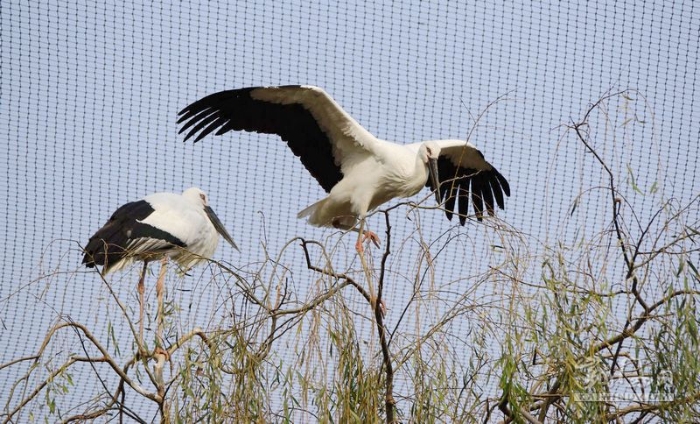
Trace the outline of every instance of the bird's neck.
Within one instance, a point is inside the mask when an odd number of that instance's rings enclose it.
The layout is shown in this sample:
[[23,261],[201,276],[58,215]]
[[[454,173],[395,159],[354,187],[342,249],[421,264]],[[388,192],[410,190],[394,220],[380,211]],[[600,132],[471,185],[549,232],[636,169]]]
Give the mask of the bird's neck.
[[422,160],[420,155],[416,155],[416,158],[414,164],[414,169],[409,173],[409,177],[406,182],[407,186],[407,196],[413,195],[422,189],[426,182],[428,177],[428,168],[426,163]]
[[420,154],[416,155],[414,175],[419,176],[423,180],[427,179],[428,175],[428,167],[427,163],[423,160],[422,159]]

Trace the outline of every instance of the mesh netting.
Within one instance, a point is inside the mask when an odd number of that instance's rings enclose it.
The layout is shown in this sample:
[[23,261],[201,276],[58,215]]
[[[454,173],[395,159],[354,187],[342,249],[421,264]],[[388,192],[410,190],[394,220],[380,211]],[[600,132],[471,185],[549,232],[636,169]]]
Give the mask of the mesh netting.
[[[121,355],[131,353],[133,336],[115,298],[125,303],[128,317],[139,312],[135,289],[140,265],[109,277],[114,296],[97,273],[81,267],[82,247],[118,206],[157,191],[180,192],[190,186],[201,186],[242,251],[221,243],[214,257],[230,265],[244,279],[283,288],[301,303],[328,291],[332,279],[307,269],[304,254],[296,237],[323,242],[332,254],[334,267],[365,284],[352,234],[312,227],[296,217],[297,212],[326,194],[277,136],[235,132],[191,144],[178,134],[177,113],[189,103],[219,90],[261,85],[310,84],[322,87],[369,131],[383,139],[404,143],[430,139],[469,138],[510,182],[512,193],[498,219],[480,223],[472,219],[462,228],[439,211],[402,206],[390,212],[392,253],[388,260],[385,293],[387,328],[398,329],[397,344],[419,337],[457,303],[473,305],[471,312],[452,322],[442,342],[465,352],[454,367],[468,369],[470,337],[479,327],[472,319],[483,318],[508,326],[508,311],[498,308],[479,310],[480,305],[507,304],[515,289],[511,283],[487,284],[479,279],[513,255],[534,260],[516,267],[522,280],[538,281],[543,271],[538,259],[553,244],[601,243],[596,254],[602,261],[621,254],[609,239],[586,239],[585,235],[612,229],[608,174],[571,128],[601,97],[606,100],[592,112],[585,130],[595,151],[612,171],[629,221],[648,222],[666,199],[684,205],[700,193],[697,96],[700,22],[691,2],[589,2],[582,4],[527,2],[465,5],[461,2],[328,3],[322,2],[198,2],[39,3],[10,1],[1,6],[2,45],[0,130],[6,142],[0,154],[6,190],[0,205],[3,269],[0,293],[0,363],[35,355],[51,326],[68,321],[82,323]],[[224,278],[216,266],[195,268],[189,276],[169,275],[167,299],[173,307],[170,340],[196,327],[211,331],[244,322],[246,307],[233,277]],[[102,364],[74,373],[75,384],[60,402],[66,414],[101,391],[104,384],[95,375],[109,375],[109,368]],[[363,354],[380,361],[375,328],[362,296],[348,290],[335,294],[360,316],[353,331],[368,344]],[[274,345],[271,362],[296,363],[294,348],[319,323],[301,319],[284,344]],[[18,405],[15,385],[27,368],[10,367],[0,370],[0,396],[5,413]],[[49,350],[57,355],[99,353],[72,334],[62,334]],[[155,405],[129,392],[129,407],[145,419],[155,417]],[[313,368],[336,362],[327,341],[320,341],[319,355],[302,365]],[[597,276],[609,286],[622,285],[625,273],[621,265],[612,265]],[[482,396],[499,398],[498,377],[484,377]],[[148,282],[149,316],[155,314],[155,264]],[[385,240],[385,216],[375,213],[368,225]],[[502,351],[497,333],[484,349],[494,362]],[[416,281],[424,282],[425,307],[414,309]],[[405,396],[415,382],[399,372],[396,386]],[[383,249],[370,247],[370,266],[379,269]],[[413,199],[431,207],[434,200],[425,189]],[[321,266],[326,262],[319,249],[311,248],[312,262]],[[662,283],[645,287],[649,293],[665,291]],[[610,322],[625,323],[624,311]],[[49,414],[48,409],[35,408],[34,415]],[[645,225],[628,228],[638,236]],[[567,261],[581,255],[573,250]]]

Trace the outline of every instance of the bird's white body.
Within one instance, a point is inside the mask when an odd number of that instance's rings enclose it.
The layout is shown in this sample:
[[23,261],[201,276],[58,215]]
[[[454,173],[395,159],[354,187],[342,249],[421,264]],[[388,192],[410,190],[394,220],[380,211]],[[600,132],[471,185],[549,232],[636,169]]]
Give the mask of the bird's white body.
[[[190,188],[180,195],[166,192],[152,194],[143,198],[155,208],[153,213],[140,222],[151,225],[171,234],[186,243],[186,248],[173,247],[164,252],[184,270],[188,270],[200,262],[205,261],[213,256],[218,246],[220,236],[203,208],[204,204],[200,196],[201,190]],[[155,239],[146,241],[134,239],[128,248],[140,245],[139,250],[146,251],[160,247],[161,241]],[[128,259],[132,261],[137,257],[133,256]],[[122,267],[129,264],[125,263]]]
[[355,226],[358,218],[364,217],[367,212],[394,198],[403,198],[413,196],[424,187],[428,176],[428,169],[425,162],[407,146],[403,146],[377,139],[366,149],[358,149],[342,167],[344,177],[331,190],[328,196],[299,212],[298,218],[307,217],[310,224],[316,226],[331,226],[336,228],[349,229]]
[[127,203],[118,209],[103,227],[92,236],[86,247],[86,252],[83,262],[88,266],[103,265],[105,273],[120,270],[137,260],[148,261],[168,255],[185,271],[203,261],[210,259],[217,249],[220,233],[236,248],[235,244],[209,206],[206,194],[200,188],[192,187],[180,194],[170,193],[157,193],[149,195],[138,201]]

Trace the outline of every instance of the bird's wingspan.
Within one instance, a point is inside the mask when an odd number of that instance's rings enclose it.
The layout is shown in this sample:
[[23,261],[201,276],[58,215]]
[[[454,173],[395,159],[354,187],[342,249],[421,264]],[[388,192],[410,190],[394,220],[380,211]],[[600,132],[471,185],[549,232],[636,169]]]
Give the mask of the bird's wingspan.
[[[468,208],[470,197],[474,212],[478,220],[482,220],[484,209],[489,215],[494,216],[494,202],[500,209],[504,209],[504,194],[510,197],[510,188],[508,182],[498,170],[485,160],[483,154],[470,143],[453,140],[446,140],[441,143],[441,153],[438,163],[440,186],[439,190],[441,199],[443,200],[446,216],[451,220],[455,211],[459,214],[460,224],[464,226],[469,212]],[[430,179],[428,179],[426,186],[433,189]]]
[[372,150],[379,141],[348,114],[320,87],[298,86],[254,87],[223,91],[205,97],[184,108],[179,114],[180,133],[186,132],[185,141],[193,137],[196,142],[213,132],[217,135],[239,130],[279,135],[285,141],[311,174],[327,192],[343,177],[342,164],[353,162],[346,160],[355,155],[363,155]]

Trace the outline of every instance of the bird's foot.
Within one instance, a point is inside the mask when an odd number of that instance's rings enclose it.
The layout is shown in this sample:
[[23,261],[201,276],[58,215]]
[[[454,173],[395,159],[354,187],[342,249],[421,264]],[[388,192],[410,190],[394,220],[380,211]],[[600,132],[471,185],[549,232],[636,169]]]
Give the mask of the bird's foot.
[[363,236],[363,242],[369,240],[371,240],[376,247],[380,247],[380,240],[376,233],[369,231],[365,231],[365,232]]
[[376,233],[369,231],[363,231],[362,237],[359,237],[355,247],[358,253],[362,254],[364,250],[363,243],[369,240],[377,247],[380,247],[380,240]]

